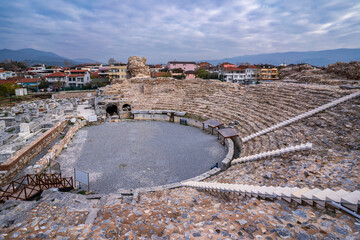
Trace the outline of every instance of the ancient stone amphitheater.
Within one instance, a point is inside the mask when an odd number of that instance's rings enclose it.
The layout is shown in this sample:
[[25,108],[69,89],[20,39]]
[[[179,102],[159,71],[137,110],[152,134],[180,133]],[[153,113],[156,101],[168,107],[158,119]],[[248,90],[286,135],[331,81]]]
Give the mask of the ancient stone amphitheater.
[[[241,138],[241,153],[229,168],[201,182],[184,182],[182,187],[139,194],[134,193],[131,199],[113,194],[99,197],[47,191],[43,193],[43,198],[37,202],[6,202],[2,207],[2,212],[6,214],[7,223],[3,218],[0,238],[37,239],[45,238],[54,239],[255,239],[359,239],[360,223],[355,216],[359,206],[360,180],[359,176],[360,136],[360,101],[358,89],[327,85],[275,82],[249,86],[204,80],[145,79],[138,78],[117,82],[98,91],[97,101],[104,107],[97,110],[105,116],[104,108],[110,104],[130,105],[132,110],[172,110],[186,112],[186,117],[201,120],[213,119],[232,126]],[[349,207],[351,214],[336,206],[338,203]],[[310,143],[298,148],[296,152],[292,146]],[[345,101],[332,102],[350,95]],[[273,152],[280,149],[288,149],[289,151]],[[260,156],[251,156],[268,152]]]

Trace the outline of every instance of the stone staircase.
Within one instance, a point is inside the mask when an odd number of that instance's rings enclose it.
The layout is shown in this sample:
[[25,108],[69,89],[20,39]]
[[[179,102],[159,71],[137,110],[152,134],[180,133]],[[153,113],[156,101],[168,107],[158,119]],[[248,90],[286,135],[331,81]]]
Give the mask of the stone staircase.
[[254,138],[275,130],[281,127],[283,127],[301,119],[309,117],[315,114],[325,110],[334,106],[341,103],[356,97],[360,95],[360,91],[353,93],[344,97],[338,99],[326,104],[319,107],[287,120],[260,131],[248,136],[241,139],[243,143],[244,143]]
[[259,160],[263,158],[271,157],[276,156],[283,154],[292,152],[305,150],[309,150],[312,148],[312,144],[310,143],[305,143],[307,144],[302,144],[294,146],[286,147],[288,148],[283,148],[276,150],[265,152],[249,156],[239,158],[232,161],[232,165],[234,164],[247,162],[252,161]]
[[334,191],[330,189],[323,189],[323,190],[316,188],[312,189],[305,187],[306,188],[290,187],[256,186],[252,185],[236,184],[229,184],[210,182],[204,182],[188,181],[181,184],[186,187],[191,187],[202,190],[218,193],[222,193],[235,194],[238,198],[245,197],[253,197],[268,200],[283,200],[287,202],[295,202],[299,204],[305,203],[323,209],[327,207],[337,208],[333,203],[341,204],[343,206],[355,212],[360,212],[360,191],[355,191],[351,192],[343,190]]

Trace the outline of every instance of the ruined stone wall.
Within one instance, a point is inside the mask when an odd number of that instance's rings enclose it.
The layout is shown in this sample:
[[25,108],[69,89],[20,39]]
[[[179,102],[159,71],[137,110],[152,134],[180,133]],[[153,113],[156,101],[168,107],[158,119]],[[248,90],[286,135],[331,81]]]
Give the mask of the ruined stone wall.
[[33,141],[18,151],[11,157],[7,161],[0,165],[0,171],[2,171],[2,174],[0,178],[0,186],[4,185],[24,167],[28,162],[49,144],[64,130],[68,122],[64,120],[65,121],[58,122],[55,126],[48,130]]
[[75,124],[75,125],[71,126],[63,139],[62,139],[48,150],[46,155],[36,162],[33,169],[35,174],[42,172],[50,163],[51,160],[55,160],[60,154],[64,148],[70,141],[77,131],[83,127],[86,123],[86,121],[82,121],[78,120]]
[[[87,98],[87,97],[92,98],[95,96],[96,91],[85,91],[83,92],[62,92],[54,94],[54,98],[56,99],[73,98]],[[91,96],[89,97],[88,94],[91,94]]]

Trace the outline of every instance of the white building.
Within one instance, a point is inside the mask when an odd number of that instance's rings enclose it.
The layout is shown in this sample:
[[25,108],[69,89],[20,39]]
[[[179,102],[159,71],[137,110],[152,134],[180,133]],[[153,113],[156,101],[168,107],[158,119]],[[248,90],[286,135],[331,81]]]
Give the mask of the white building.
[[224,67],[226,68],[222,69],[221,73],[223,76],[224,81],[234,83],[242,83],[245,79],[246,76],[245,71],[246,69],[241,67]]
[[86,70],[68,70],[66,73],[58,72],[45,76],[46,80],[50,83],[50,86],[53,86],[55,82],[59,82],[63,83],[63,86],[68,87],[81,87],[91,82],[90,75],[90,73]]
[[65,73],[61,72],[55,72],[57,73],[53,73],[45,76],[46,80],[49,82],[50,86],[53,86],[55,82],[56,83],[60,82],[64,85],[68,84],[67,83],[67,75]]
[[67,86],[72,87],[81,87],[91,82],[90,75],[90,74],[88,71],[84,70],[70,70],[70,74],[68,75],[67,76]]
[[223,77],[224,81],[234,83],[247,83],[250,81],[256,81],[257,79],[257,72],[258,70],[256,66],[248,65],[241,65],[238,67],[226,67],[222,69],[220,74],[223,74]]

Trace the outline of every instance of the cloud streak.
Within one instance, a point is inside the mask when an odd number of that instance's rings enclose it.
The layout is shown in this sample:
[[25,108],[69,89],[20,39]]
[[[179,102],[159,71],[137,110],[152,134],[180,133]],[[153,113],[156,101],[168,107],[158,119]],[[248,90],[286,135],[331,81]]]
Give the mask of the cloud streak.
[[212,0],[204,0],[192,1],[188,0],[170,1],[161,0],[155,1],[141,0],[137,1],[127,0],[121,1],[109,0],[105,1],[63,0],[52,1],[40,0],[5,1],[0,7],[0,46],[4,48],[16,49],[28,47],[54,52],[60,55],[71,58],[91,58],[105,62],[111,57],[124,62],[131,55],[147,56],[150,62],[166,62],[170,60],[190,60],[213,59],[249,54],[330,49],[359,47],[360,7],[356,0],[344,2],[340,1],[284,1],[270,0],[266,1]]

